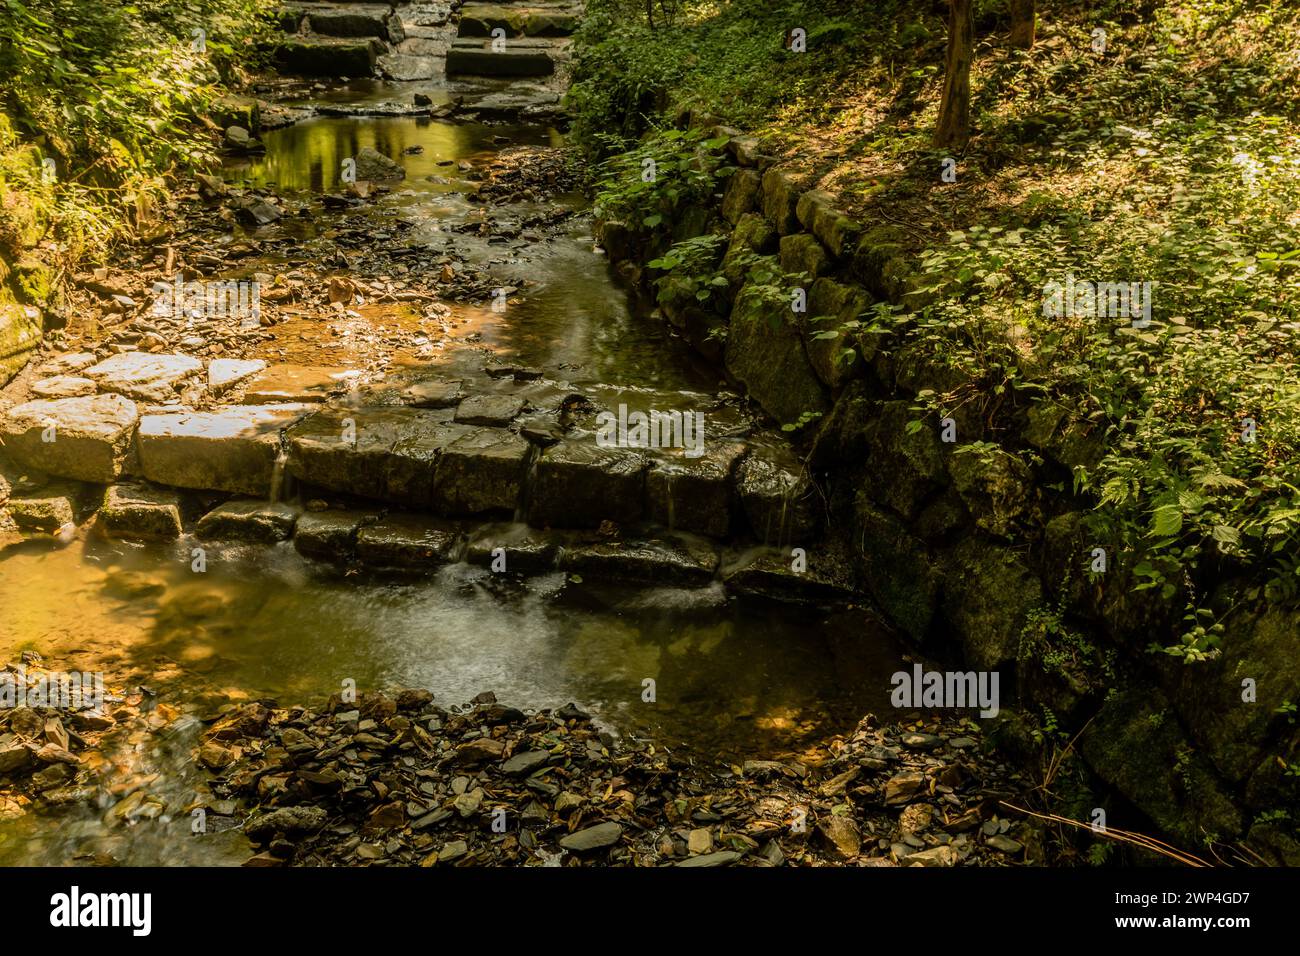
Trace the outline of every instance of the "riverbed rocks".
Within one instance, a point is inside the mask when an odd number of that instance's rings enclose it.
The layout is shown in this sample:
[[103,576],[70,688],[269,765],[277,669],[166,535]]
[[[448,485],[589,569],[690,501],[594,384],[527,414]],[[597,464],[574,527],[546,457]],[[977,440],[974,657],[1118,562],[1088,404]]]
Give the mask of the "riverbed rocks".
[[266,544],[271,544],[291,538],[299,513],[298,507],[282,502],[269,502],[259,499],[237,499],[219,505],[199,519],[195,531],[198,539],[234,540]]
[[139,482],[110,485],[98,513],[98,528],[111,537],[133,540],[174,540],[183,533],[180,497],[174,490],[154,487]]
[[80,374],[84,377],[95,381],[101,391],[123,395],[140,401],[162,403],[176,399],[181,385],[202,370],[204,364],[194,357],[178,354],[155,354],[144,352],[122,352],[83,370]]
[[[711,765],[611,738],[575,705],[529,713],[501,704],[488,692],[466,705],[443,706],[426,690],[360,694],[355,701],[335,698],[321,711],[250,704],[232,707],[194,751],[201,764],[206,745],[217,744],[234,759],[212,770],[212,792],[238,801],[252,845],[248,865],[562,866],[1007,865],[1021,861],[1036,832],[998,803],[1026,787],[1008,768],[969,746],[979,733],[950,720],[879,725],[868,716],[850,734],[829,740],[800,758],[746,759]],[[903,738],[919,730],[932,734],[938,743],[924,752],[907,746]]]

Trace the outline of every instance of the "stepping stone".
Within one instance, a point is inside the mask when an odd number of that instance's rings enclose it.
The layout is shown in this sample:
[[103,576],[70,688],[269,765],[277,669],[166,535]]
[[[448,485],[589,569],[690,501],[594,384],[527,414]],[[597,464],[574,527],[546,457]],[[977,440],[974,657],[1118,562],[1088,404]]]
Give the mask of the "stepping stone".
[[461,533],[425,516],[402,514],[393,514],[360,529],[357,536],[357,555],[364,563],[387,567],[426,567],[449,563],[455,560],[461,544]]
[[267,364],[264,360],[214,359],[208,364],[208,386],[213,395],[219,396],[240,382],[266,369]]
[[680,540],[656,540],[643,542],[627,541],[604,542],[567,548],[560,554],[560,569],[590,575],[669,584],[702,585],[712,580],[719,563],[719,556],[712,547],[703,543]]
[[306,76],[331,77],[368,77],[373,74],[377,58],[386,48],[378,38],[291,37],[282,39],[275,55],[276,64],[282,72]]
[[358,532],[364,523],[375,521],[378,515],[357,511],[332,509],[321,512],[306,512],[298,518],[293,538],[295,547],[303,556],[323,560],[335,560],[348,556],[354,549]]
[[98,514],[98,527],[111,537],[136,540],[174,540],[182,534],[182,524],[179,495],[175,492],[134,483],[112,485],[108,488]]
[[855,592],[849,564],[836,554],[821,547],[807,549],[804,556],[806,570],[795,571],[795,557],[789,548],[754,548],[728,561],[722,569],[722,580],[729,589],[738,594],[794,602],[840,601],[852,599]]
[[457,380],[451,381],[431,379],[408,385],[401,393],[402,400],[413,407],[438,409],[455,407],[460,404],[465,395],[461,381]]
[[521,413],[526,403],[524,399],[514,395],[478,394],[465,399],[461,402],[456,412],[455,421],[463,424],[505,427]]
[[184,488],[222,491],[265,497],[271,494],[281,448],[280,432],[306,414],[307,408],[293,405],[265,405],[261,406],[230,406],[213,411],[146,415],[141,419],[136,441],[141,472],[145,478],[159,484]]
[[19,531],[30,534],[51,534],[68,525],[75,523],[76,501],[80,490],[66,482],[54,482],[36,491],[11,497],[6,504],[7,513]]
[[541,7],[530,4],[491,4],[471,3],[462,7],[458,29],[459,37],[491,37],[494,29],[504,29],[508,37],[561,37],[571,35],[577,28],[579,17],[577,10],[552,7]]
[[324,36],[356,38],[373,37],[388,40],[387,17],[391,8],[384,6],[369,8],[359,5],[341,7],[327,7],[320,9],[313,9],[307,14],[312,33]]
[[544,450],[538,459],[530,489],[529,523],[539,527],[598,527],[605,519],[625,525],[638,521],[644,512],[642,503],[648,459],[634,452],[619,448],[604,448],[596,444],[595,435],[567,438]]
[[98,359],[93,352],[81,352],[79,353],[67,353],[53,358],[46,362],[38,368],[37,374],[43,377],[51,377],[63,375],[71,375],[97,363]]
[[473,564],[491,566],[497,555],[493,553],[501,548],[505,559],[505,573],[522,572],[528,573],[553,569],[562,539],[557,533],[535,530],[521,523],[491,525],[478,529],[467,550],[466,560]]
[[326,402],[332,391],[341,390],[345,370],[340,368],[321,368],[286,364],[271,366],[256,374],[249,383],[244,393],[244,402],[250,404]]
[[40,398],[63,398],[95,395],[98,391],[98,387],[93,380],[81,377],[62,375],[37,380],[31,384],[31,393]]
[[448,76],[463,74],[482,76],[541,76],[553,74],[555,68],[553,44],[530,40],[508,42],[504,51],[493,51],[491,39],[459,38],[452,42],[446,58],[446,71]]
[[134,403],[119,395],[100,396],[37,400],[13,407],[0,420],[0,436],[10,456],[22,465],[59,476],[104,484],[114,481],[121,473],[139,415]]
[[451,516],[467,516],[503,512],[513,514],[517,508],[532,451],[529,441],[504,429],[482,428],[457,439],[438,451],[432,502],[435,512]]
[[291,505],[255,499],[241,499],[224,503],[202,517],[196,527],[196,535],[202,540],[235,540],[269,544],[285,540],[292,536],[300,510]]
[[441,449],[476,431],[474,427],[446,422],[444,412],[403,407],[345,408],[330,406],[310,416],[286,431],[288,472],[300,481],[334,491],[421,508],[429,508],[433,499],[435,461]]
[[746,453],[746,446],[738,442],[724,442],[706,445],[705,454],[697,458],[663,454],[654,460],[646,478],[648,518],[667,527],[722,538],[729,534],[732,522],[733,484],[736,469]]
[[203,364],[198,358],[177,354],[156,354],[140,352],[122,352],[82,371],[82,376],[94,380],[102,392],[114,392],[146,402],[164,402],[176,399],[179,387],[202,369]]

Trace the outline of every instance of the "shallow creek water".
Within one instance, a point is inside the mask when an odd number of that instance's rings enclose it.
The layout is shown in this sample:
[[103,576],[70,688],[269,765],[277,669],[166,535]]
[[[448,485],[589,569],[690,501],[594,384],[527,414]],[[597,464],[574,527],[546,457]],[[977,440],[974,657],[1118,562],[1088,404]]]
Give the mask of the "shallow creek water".
[[[239,863],[249,854],[239,832],[194,841],[181,808],[194,801],[202,774],[188,760],[202,723],[224,704],[270,696],[285,704],[320,704],[349,678],[361,689],[415,685],[431,689],[444,707],[462,703],[484,690],[522,708],[557,707],[572,701],[594,713],[611,732],[686,751],[702,760],[790,753],[852,726],[862,714],[888,708],[889,675],[902,666],[901,650],[868,613],[739,601],[717,586],[694,590],[613,586],[554,574],[506,579],[460,563],[419,579],[354,574],[303,559],[290,547],[209,547],[206,573],[191,572],[188,539],[166,546],[107,541],[83,534],[65,548],[33,541],[0,556],[0,655],[8,662],[33,649],[54,669],[103,670],[111,681],[141,683],[184,716],[164,735],[124,743],[110,757],[121,781],[157,774],[148,789],[168,802],[168,817],[115,827],[103,823],[108,806],[44,810],[0,822],[0,863]],[[474,242],[456,234],[456,249],[510,275],[524,268],[536,284],[505,314],[457,307],[458,315],[475,314],[477,342],[433,357],[394,356],[396,364],[428,366],[482,361],[485,348],[578,382],[624,389],[717,391],[718,380],[655,322],[634,315],[591,238],[589,222],[581,219],[542,250]],[[367,144],[404,163],[410,174],[370,211],[378,219],[397,214],[418,219],[417,234],[435,248],[447,225],[477,213],[463,195],[424,177],[456,175],[455,161],[488,159],[504,135],[513,143],[557,143],[555,131],[529,126],[488,126],[410,118],[318,118],[265,134],[266,156],[228,170],[229,177],[291,193],[334,189],[339,160]],[[642,702],[643,680],[655,679],[657,702]],[[293,255],[312,255],[311,237]],[[313,235],[325,235],[330,223],[317,221]],[[402,155],[413,144],[425,147],[420,155]]]

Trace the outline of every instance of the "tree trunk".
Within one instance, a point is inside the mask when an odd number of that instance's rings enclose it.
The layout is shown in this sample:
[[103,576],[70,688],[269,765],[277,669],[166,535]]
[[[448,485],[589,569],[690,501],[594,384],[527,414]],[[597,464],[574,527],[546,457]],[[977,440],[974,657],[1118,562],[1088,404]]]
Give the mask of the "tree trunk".
[[1035,35],[1035,0],[1011,0],[1011,15],[1012,19],[1010,37],[1011,46],[1023,49],[1029,49],[1033,46]]
[[935,139],[935,146],[964,146],[970,135],[970,89],[969,76],[974,54],[974,34],[972,0],[949,0],[948,43],[945,64],[945,82]]

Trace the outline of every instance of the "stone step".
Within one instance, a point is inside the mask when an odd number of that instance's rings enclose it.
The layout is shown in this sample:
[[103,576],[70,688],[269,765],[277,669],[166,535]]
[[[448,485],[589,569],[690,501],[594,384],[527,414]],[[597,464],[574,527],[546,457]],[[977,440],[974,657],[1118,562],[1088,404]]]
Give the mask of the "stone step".
[[320,36],[354,38],[372,37],[391,42],[400,42],[404,37],[400,20],[393,15],[390,7],[375,5],[334,6],[311,7],[305,11],[306,24],[312,33]]
[[297,36],[284,39],[275,54],[276,65],[282,72],[304,76],[348,78],[367,77],[373,75],[377,59],[386,49],[384,43],[373,37],[365,38],[307,37]]
[[472,3],[462,7],[457,36],[472,38],[492,37],[494,29],[503,29],[507,37],[563,37],[571,35],[577,28],[580,13],[575,8],[550,5],[526,4]]
[[538,40],[518,40],[506,43],[504,50],[493,50],[491,39],[459,38],[452,43],[447,55],[446,65],[447,75],[466,75],[512,77],[523,76],[544,76],[554,74],[556,54],[559,50],[555,43]]

